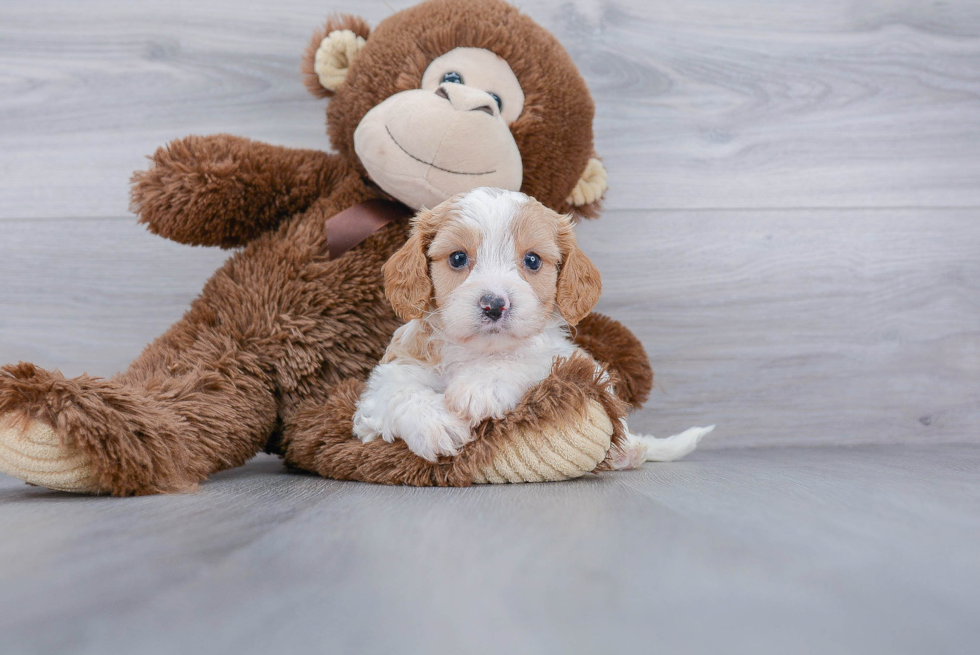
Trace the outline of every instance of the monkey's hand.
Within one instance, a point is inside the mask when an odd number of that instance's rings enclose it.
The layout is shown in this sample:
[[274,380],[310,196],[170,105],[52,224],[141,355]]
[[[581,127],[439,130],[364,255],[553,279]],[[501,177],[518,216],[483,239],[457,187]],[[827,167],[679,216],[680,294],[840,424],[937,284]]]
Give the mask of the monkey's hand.
[[307,209],[315,200],[328,192],[344,174],[345,168],[339,156],[319,151],[284,148],[230,135],[192,136],[174,141],[153,153],[151,169],[136,172],[132,177],[131,208],[152,232],[181,243],[229,248],[244,245],[264,232],[276,228],[283,219]]

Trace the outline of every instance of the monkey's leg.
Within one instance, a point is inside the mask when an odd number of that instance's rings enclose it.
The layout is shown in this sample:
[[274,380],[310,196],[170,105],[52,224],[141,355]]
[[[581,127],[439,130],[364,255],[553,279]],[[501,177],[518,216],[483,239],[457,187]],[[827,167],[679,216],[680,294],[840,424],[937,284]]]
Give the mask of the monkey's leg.
[[[278,278],[273,266],[259,267],[261,252],[240,252],[211,278],[189,312],[147,348],[126,372],[108,380],[83,376],[73,379],[23,363],[0,368],[0,469],[34,484],[72,491],[126,495],[190,490],[215,470],[241,465],[262,448],[277,423],[275,359],[279,354],[275,317],[289,307],[270,289]],[[254,273],[256,267],[271,273],[265,277]]]
[[341,259],[329,261],[323,227],[324,214],[311,211],[297,221],[255,241],[231,259],[210,280],[187,314],[145,350],[126,372],[110,380],[82,376],[71,380],[28,364],[0,367],[0,470],[37,484],[66,490],[125,495],[188,490],[215,471],[241,465],[265,446],[281,420],[324,385],[350,377],[363,377],[380,358],[398,322],[384,300],[380,267],[405,240],[406,225],[388,225]]
[[[255,356],[220,334],[204,335],[183,352],[159,347],[169,334],[148,348],[127,373],[110,380],[82,376],[72,380],[25,363],[0,368],[0,470],[36,485],[68,491],[125,495],[191,490],[212,472],[242,464],[259,451],[276,423],[276,405],[270,382],[255,364]],[[188,327],[184,320],[170,331]]]

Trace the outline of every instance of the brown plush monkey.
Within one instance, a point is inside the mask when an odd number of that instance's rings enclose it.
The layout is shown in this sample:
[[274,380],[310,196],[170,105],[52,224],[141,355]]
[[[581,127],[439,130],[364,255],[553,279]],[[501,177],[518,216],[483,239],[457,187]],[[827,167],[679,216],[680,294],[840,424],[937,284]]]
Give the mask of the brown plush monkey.
[[[432,0],[386,18],[373,33],[359,17],[335,16],[314,38],[303,63],[307,86],[318,96],[330,96],[326,126],[336,154],[268,145],[233,136],[187,137],[155,152],[151,169],[134,175],[133,208],[151,231],[181,243],[241,248],[215,273],[184,317],[148,347],[127,371],[109,379],[65,377],[25,363],[3,367],[0,377],[0,469],[36,484],[71,491],[128,495],[190,490],[213,472],[241,465],[262,449],[283,455],[288,465],[328,476],[389,483],[466,485],[475,482],[572,477],[594,469],[618,434],[618,417],[647,396],[653,379],[642,346],[625,328],[605,317],[589,316],[578,327],[577,340],[618,377],[617,399],[596,384],[594,371],[568,362],[528,395],[511,417],[479,426],[483,437],[455,458],[434,464],[416,458],[402,444],[352,440],[349,414],[361,381],[377,363],[399,322],[383,295],[382,264],[406,241],[410,211],[480,185],[522,190],[557,211],[593,218],[605,186],[605,174],[592,149],[593,102],[577,69],[555,38],[513,7],[497,0]],[[539,472],[527,460],[536,448],[552,448],[569,463],[562,470]]]

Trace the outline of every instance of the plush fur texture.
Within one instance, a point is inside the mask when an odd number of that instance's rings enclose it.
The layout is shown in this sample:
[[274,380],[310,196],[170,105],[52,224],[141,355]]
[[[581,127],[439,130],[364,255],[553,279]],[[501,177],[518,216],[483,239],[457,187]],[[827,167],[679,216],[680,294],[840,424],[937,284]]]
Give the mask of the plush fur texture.
[[557,362],[550,376],[530,391],[516,410],[499,420],[487,420],[476,428],[477,438],[468,444],[454,457],[445,457],[433,462],[414,456],[403,441],[388,442],[377,440],[366,443],[351,438],[353,415],[364,386],[362,381],[348,380],[334,388],[327,403],[310,405],[298,414],[290,429],[284,436],[284,458],[289,466],[331,478],[363,481],[384,484],[402,484],[416,486],[470,486],[479,472],[491,465],[499,450],[506,446],[511,434],[520,429],[540,430],[543,424],[572,432],[585,415],[591,401],[599,402],[613,423],[612,443],[616,445],[623,443],[624,435],[620,419],[627,413],[627,406],[599,381],[603,371],[598,372],[592,359],[578,357]]
[[325,23],[323,27],[315,31],[304,54],[301,64],[301,70],[305,86],[312,95],[319,98],[331,98],[336,91],[325,88],[321,83],[315,66],[316,54],[324,39],[333,32],[347,30],[366,40],[370,37],[371,30],[369,25],[361,18],[355,15],[343,13],[330,17]]
[[[483,437],[460,462],[432,465],[408,455],[401,444],[363,444],[351,438],[348,404],[401,323],[383,295],[382,265],[407,240],[408,222],[390,223],[339,259],[330,260],[324,222],[351,205],[386,195],[371,183],[354,154],[352,135],[362,115],[390,94],[416,84],[428,61],[458,46],[487,47],[507,59],[526,93],[525,111],[512,127],[524,161],[524,191],[562,214],[573,209],[566,201],[592,154],[592,102],[581,76],[557,41],[518,10],[498,0],[434,0],[388,17],[371,34],[361,19],[341,16],[328,21],[327,29],[343,28],[370,37],[333,97],[327,110],[329,135],[338,154],[284,148],[226,135],[181,138],[156,152],[149,170],[134,175],[131,204],[151,231],[182,243],[241,248],[210,279],[185,316],[148,347],[127,371],[107,380],[83,376],[71,380],[25,363],[0,368],[0,416],[6,424],[37,418],[53,428],[72,457],[80,451],[90,460],[101,493],[128,495],[189,490],[213,472],[240,465],[262,449],[282,454],[291,465],[334,477],[407,484],[466,484],[465,462],[489,456],[515,421],[555,421],[566,426],[583,398],[597,398],[613,418],[623,412],[622,403],[594,382],[594,371],[561,366],[511,419],[481,427]],[[586,317],[578,327],[578,338],[590,341],[586,348],[621,370],[630,403],[647,396],[650,375],[638,343],[623,327]],[[580,215],[595,215],[597,203],[576,209]]]
[[615,320],[601,314],[591,313],[578,324],[573,331],[575,343],[588,352],[596,359],[619,373],[615,381],[616,394],[633,409],[638,409],[645,403],[653,386],[654,378],[649,359],[641,342],[628,330]]
[[350,177],[350,170],[336,155],[314,150],[288,149],[230,135],[217,135],[209,137],[190,136],[173,142],[152,155],[152,168],[134,174],[131,208],[152,233],[186,244],[230,248],[240,246],[277,227],[284,219],[307,210],[316,200],[331,193],[343,179]]

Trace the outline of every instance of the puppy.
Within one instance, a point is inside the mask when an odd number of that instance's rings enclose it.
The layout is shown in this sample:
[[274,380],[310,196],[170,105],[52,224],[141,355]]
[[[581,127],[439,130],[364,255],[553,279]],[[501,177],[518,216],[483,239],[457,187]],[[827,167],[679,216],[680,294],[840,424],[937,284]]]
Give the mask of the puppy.
[[[411,238],[384,266],[386,295],[399,316],[408,322],[396,331],[380,365],[372,371],[354,417],[354,432],[362,441],[403,439],[414,453],[433,462],[441,455],[455,455],[472,437],[472,428],[487,418],[500,418],[516,407],[525,393],[548,376],[556,357],[589,356],[570,341],[569,330],[590,312],[601,294],[600,274],[576,244],[571,218],[556,213],[522,193],[480,187],[447,200],[431,210],[423,210],[414,218]],[[613,467],[634,468],[647,459],[671,460],[690,452],[709,429],[696,428],[666,440],[629,434],[625,449],[614,454]]]

